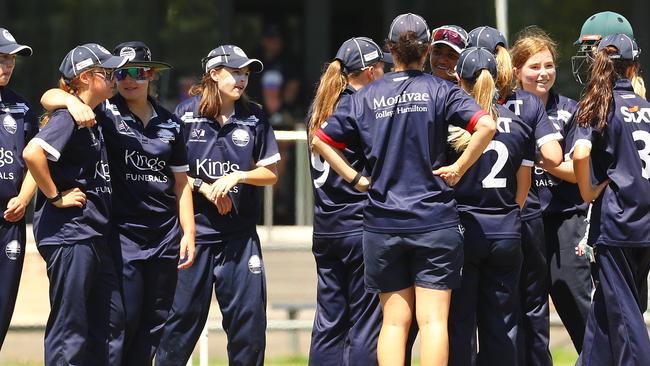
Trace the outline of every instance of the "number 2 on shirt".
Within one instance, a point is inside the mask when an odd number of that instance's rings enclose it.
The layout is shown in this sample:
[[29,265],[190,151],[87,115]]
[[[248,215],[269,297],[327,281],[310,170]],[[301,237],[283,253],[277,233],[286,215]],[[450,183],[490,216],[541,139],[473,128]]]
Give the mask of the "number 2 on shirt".
[[509,153],[507,148],[505,144],[499,141],[493,140],[489,144],[487,148],[485,149],[484,154],[491,150],[496,151],[497,155],[497,159],[490,172],[482,181],[482,188],[503,188],[507,186],[507,178],[495,178],[501,171],[505,165],[507,161]]

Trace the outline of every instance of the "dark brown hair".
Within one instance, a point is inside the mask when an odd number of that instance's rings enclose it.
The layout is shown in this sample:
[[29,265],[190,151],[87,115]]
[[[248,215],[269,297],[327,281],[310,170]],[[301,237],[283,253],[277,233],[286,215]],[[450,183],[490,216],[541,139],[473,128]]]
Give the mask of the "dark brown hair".
[[[221,113],[222,100],[218,86],[218,82],[211,78],[210,72],[206,72],[202,77],[201,81],[191,86],[189,90],[189,95],[193,96],[200,95],[199,111],[202,116],[210,118],[216,121]],[[240,103],[246,111],[249,111],[249,100],[245,92],[234,104]]]
[[630,66],[636,65],[635,61],[625,60],[614,60],[609,58],[610,55],[617,53],[617,48],[608,46],[596,53],[594,61],[590,64],[590,75],[586,90],[578,105],[578,110],[576,118],[577,123],[582,127],[592,126],[601,131],[607,127],[607,120],[613,99],[613,88],[616,80],[627,78],[626,72]]
[[386,42],[386,46],[396,60],[402,64],[407,65],[415,62],[419,62],[428,51],[429,47],[428,43],[419,40],[415,32],[409,31],[401,34],[396,42],[388,40]]

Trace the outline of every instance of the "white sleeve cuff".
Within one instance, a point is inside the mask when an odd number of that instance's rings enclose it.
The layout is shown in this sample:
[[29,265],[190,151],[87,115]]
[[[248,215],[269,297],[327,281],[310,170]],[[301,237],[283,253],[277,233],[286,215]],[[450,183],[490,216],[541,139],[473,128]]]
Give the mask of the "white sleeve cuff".
[[185,172],[189,171],[189,165],[185,165],[181,166],[170,166],[171,171],[175,173],[178,173]]
[[277,153],[273,155],[264,159],[257,161],[256,164],[257,167],[262,167],[270,165],[279,161],[281,158],[279,153]]
[[537,140],[537,146],[540,147],[549,142],[554,141],[561,141],[563,138],[562,134],[558,132],[556,132],[542,137]]
[[35,143],[41,147],[47,154],[47,159],[55,162],[59,160],[61,153],[48,143],[40,138],[34,138],[30,141]]
[[521,163],[521,166],[532,167],[534,166],[534,162],[529,160],[523,159]]

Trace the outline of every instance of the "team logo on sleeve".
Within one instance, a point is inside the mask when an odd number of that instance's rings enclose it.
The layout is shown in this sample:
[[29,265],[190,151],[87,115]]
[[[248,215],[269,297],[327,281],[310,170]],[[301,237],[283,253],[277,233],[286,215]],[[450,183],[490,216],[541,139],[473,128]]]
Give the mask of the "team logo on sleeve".
[[236,129],[232,134],[232,140],[234,144],[241,147],[245,147],[249,142],[250,140],[250,136],[248,132],[244,129]]
[[[16,240],[12,240],[6,245],[5,249],[5,253],[7,257],[11,260],[17,260],[20,256],[21,252],[21,248],[19,242]],[[250,266],[250,261],[249,263],[249,268]]]
[[11,134],[15,134],[17,130],[17,123],[15,119],[10,115],[6,115],[3,120],[3,126],[5,130]]
[[175,140],[175,136],[174,133],[166,129],[161,129],[157,131],[157,136],[162,142],[167,143],[169,143]]
[[257,255],[252,255],[249,259],[248,263],[248,267],[251,273],[256,274],[260,274],[262,271],[262,263],[260,257]]

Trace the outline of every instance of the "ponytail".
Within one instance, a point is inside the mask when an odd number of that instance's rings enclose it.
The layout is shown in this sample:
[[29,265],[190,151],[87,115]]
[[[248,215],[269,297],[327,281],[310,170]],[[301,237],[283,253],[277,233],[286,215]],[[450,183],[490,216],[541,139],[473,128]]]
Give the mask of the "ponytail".
[[[490,72],[486,69],[482,69],[473,83],[464,79],[461,80],[461,86],[474,98],[478,105],[489,113],[494,120],[498,117],[495,105],[496,90],[494,78]],[[457,152],[461,152],[465,150],[469,143],[471,136],[469,132],[463,129],[450,127],[448,134],[448,141]]]
[[496,93],[496,86],[493,77],[487,69],[482,69],[471,88],[470,93],[476,101],[484,110],[488,111],[493,119],[497,119],[497,113],[494,104]]
[[[76,77],[68,83],[67,83],[63,77],[61,77],[58,82],[58,88],[70,94],[74,95],[78,95],[80,86],[79,81],[79,77]],[[41,128],[46,125],[49,121],[52,111],[48,111],[41,118],[40,124]]]
[[512,63],[510,55],[507,49],[501,45],[497,45],[495,55],[497,66],[497,70],[496,87],[498,90],[499,97],[505,99],[512,93],[514,75]]
[[316,132],[321,126],[324,121],[333,113],[339,98],[340,94],[345,88],[347,84],[347,77],[342,67],[341,61],[334,59],[326,68],[321,76],[314,100],[311,107],[311,114],[308,125],[308,133],[309,139],[308,141],[311,147],[311,142]]
[[636,74],[632,77],[631,82],[635,93],[645,99],[646,99],[646,91],[645,84],[643,79],[640,75]]
[[634,65],[634,61],[624,60],[613,60],[608,57],[618,52],[615,47],[609,46],[596,53],[595,58],[590,67],[590,76],[585,93],[578,106],[578,111],[576,119],[578,124],[582,127],[594,126],[600,131],[604,130],[607,126],[607,120],[613,99],[613,91],[614,83],[619,79],[626,78],[626,71],[628,67]]

